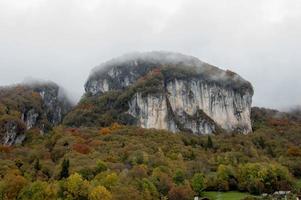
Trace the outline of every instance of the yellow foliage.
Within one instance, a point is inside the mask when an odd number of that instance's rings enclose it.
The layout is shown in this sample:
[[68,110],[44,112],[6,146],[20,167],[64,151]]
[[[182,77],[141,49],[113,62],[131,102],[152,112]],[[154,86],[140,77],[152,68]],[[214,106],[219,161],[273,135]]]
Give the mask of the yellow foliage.
[[110,200],[112,199],[112,195],[111,194],[105,187],[101,186],[96,186],[98,187],[93,188],[90,193],[89,196],[89,200]]
[[121,125],[117,123],[113,123],[110,128],[112,131],[117,130],[123,127],[121,126],[123,125]]
[[70,176],[69,177],[66,182],[66,188],[70,196],[71,196],[76,199],[80,197],[87,196],[88,190],[90,186],[89,182],[85,180],[77,173],[74,174]]
[[8,173],[4,178],[3,195],[4,199],[15,199],[18,195],[21,190],[26,186],[27,182],[27,180],[22,176],[21,176],[19,171],[17,170],[12,170],[8,172]]

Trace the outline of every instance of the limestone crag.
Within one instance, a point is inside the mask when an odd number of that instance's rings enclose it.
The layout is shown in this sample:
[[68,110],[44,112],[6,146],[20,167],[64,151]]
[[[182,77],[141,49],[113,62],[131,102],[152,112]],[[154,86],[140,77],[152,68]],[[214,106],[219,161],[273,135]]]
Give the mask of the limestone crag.
[[229,132],[237,132],[246,134],[252,131],[250,116],[253,92],[252,85],[234,72],[225,71],[201,61],[193,57],[175,53],[160,52],[145,53],[135,54],[130,56],[118,58],[103,64],[92,72],[85,86],[86,96],[100,96],[110,91],[116,91],[123,92],[130,95],[124,112],[129,114],[136,119],[136,125],[146,128],[166,129],[174,132],[186,130],[196,134],[210,134],[216,132],[221,128]]
[[0,143],[6,145],[10,145],[22,143],[22,142],[26,137],[25,131],[33,128],[38,128],[41,133],[47,132],[52,127],[62,122],[63,116],[71,109],[71,104],[67,98],[60,93],[60,89],[55,83],[40,83],[38,84],[26,84],[5,88],[1,88],[0,93]]

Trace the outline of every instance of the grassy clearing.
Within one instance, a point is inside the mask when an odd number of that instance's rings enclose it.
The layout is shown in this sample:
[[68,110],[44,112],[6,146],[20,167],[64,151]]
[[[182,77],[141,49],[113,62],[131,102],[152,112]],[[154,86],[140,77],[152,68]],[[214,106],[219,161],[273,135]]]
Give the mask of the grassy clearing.
[[251,195],[247,193],[235,192],[205,192],[203,196],[206,197],[207,197],[213,200],[240,200],[248,196],[250,196]]

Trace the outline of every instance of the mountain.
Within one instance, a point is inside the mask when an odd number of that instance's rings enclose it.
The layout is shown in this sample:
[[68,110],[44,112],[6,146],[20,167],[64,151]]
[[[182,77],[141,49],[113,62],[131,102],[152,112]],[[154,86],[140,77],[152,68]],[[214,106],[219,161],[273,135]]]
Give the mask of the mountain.
[[[122,200],[158,199],[181,200],[190,200],[196,195],[206,199],[213,199],[214,193],[223,199],[225,194],[230,199],[283,199],[282,191],[290,191],[286,199],[296,199],[301,193],[301,123],[300,108],[285,112],[263,108],[251,107],[253,91],[252,85],[236,74],[202,62],[196,58],[179,54],[163,52],[151,52],[129,55],[111,60],[94,69],[85,85],[86,91],[78,105],[72,107],[67,97],[59,86],[52,82],[23,84],[0,89],[0,199],[36,199],[89,200],[93,199]],[[236,134],[250,132],[252,129],[252,134]]]
[[182,131],[191,132],[195,134],[209,134],[218,132],[222,130],[230,132],[248,133],[252,131],[250,116],[253,91],[252,85],[234,72],[222,70],[209,64],[205,63],[194,57],[176,53],[164,52],[148,52],[132,54],[120,57],[107,62],[94,69],[85,85],[85,95],[79,104],[72,112],[68,114],[64,121],[65,125],[82,126],[93,126],[96,124],[103,126],[109,125],[114,122],[130,125],[135,125],[145,128],[165,129],[174,132]]
[[37,128],[42,132],[40,133],[46,132],[61,122],[64,116],[71,108],[71,104],[56,83],[49,82],[41,83],[23,84],[10,87],[6,87],[0,88],[0,143],[7,145],[20,144],[26,137],[25,131],[33,128]]

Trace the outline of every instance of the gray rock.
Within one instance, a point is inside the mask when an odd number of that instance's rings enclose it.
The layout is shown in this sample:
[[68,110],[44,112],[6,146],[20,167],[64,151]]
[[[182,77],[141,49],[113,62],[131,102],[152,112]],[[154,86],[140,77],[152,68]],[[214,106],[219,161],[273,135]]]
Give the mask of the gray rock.
[[132,95],[128,103],[128,113],[137,119],[137,125],[146,128],[166,129],[175,132],[182,130],[187,130],[195,134],[210,134],[215,132],[220,128],[230,132],[234,131],[246,134],[252,131],[250,116],[253,92],[252,85],[235,73],[228,71],[224,71],[201,61],[193,57],[175,53],[161,52],[152,52],[148,53],[135,54],[115,59],[103,64],[94,70],[90,76],[85,86],[87,95],[101,95],[106,92],[114,90],[124,91],[131,86],[134,87],[138,80],[156,70],[163,74],[162,84],[157,87],[162,89],[158,92],[150,92],[138,91]]

